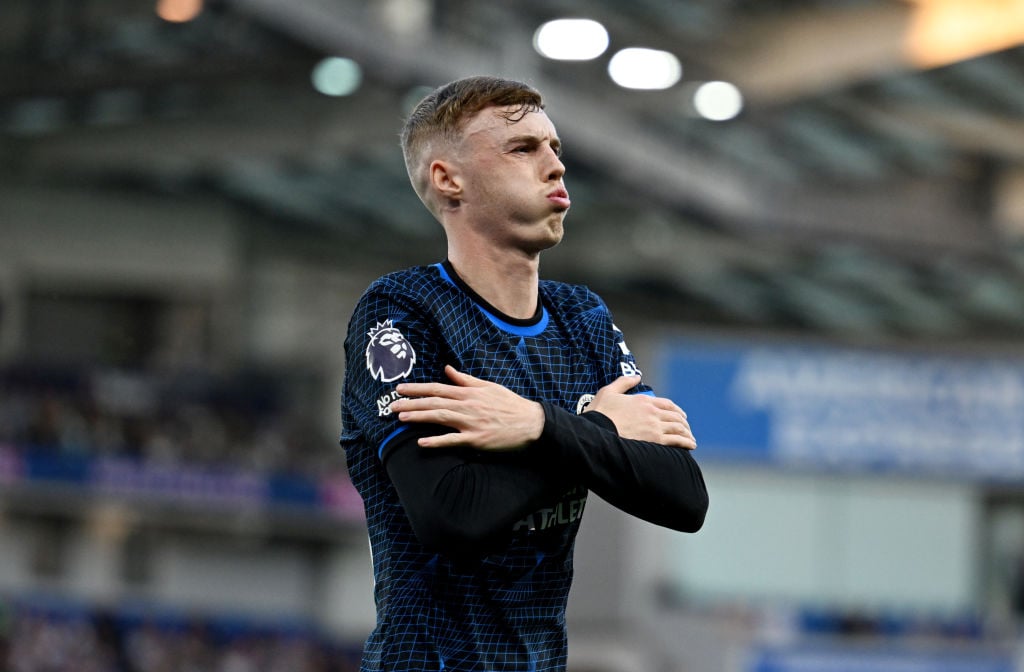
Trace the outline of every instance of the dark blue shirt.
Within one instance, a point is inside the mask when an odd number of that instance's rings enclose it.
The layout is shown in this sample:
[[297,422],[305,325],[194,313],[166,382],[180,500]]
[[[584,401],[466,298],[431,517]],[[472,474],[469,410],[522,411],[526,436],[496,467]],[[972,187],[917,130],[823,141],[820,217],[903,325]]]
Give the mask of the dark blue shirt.
[[[531,320],[514,320],[500,314],[462,283],[446,263],[392,273],[374,282],[361,297],[351,321],[346,342],[346,373],[342,403],[343,441],[351,479],[364,500],[373,558],[377,623],[366,644],[362,670],[564,670],[566,658],[565,610],[572,574],[572,548],[586,500],[587,486],[571,477],[552,478],[548,499],[507,523],[507,532],[483,554],[449,553],[425,546],[417,537],[385,467],[390,450],[410,428],[389,412],[399,382],[447,382],[443,367],[449,363],[465,373],[500,384],[524,397],[578,414],[598,390],[625,373],[638,373],[635,361],[601,299],[587,288],[542,280],[537,314]],[[480,455],[479,459],[517,459]]]

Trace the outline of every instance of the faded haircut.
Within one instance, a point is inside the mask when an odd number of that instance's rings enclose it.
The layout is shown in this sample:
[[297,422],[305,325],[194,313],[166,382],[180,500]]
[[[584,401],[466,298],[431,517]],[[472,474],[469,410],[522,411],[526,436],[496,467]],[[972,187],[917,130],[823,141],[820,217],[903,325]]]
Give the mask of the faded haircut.
[[511,123],[517,122],[527,114],[545,109],[540,93],[528,85],[518,81],[488,76],[475,76],[454,81],[435,89],[417,104],[406,120],[401,133],[401,145],[407,170],[414,189],[421,200],[434,215],[438,216],[437,209],[428,198],[428,171],[430,150],[442,144],[457,143],[463,124],[483,109],[491,107],[511,108],[502,114]]

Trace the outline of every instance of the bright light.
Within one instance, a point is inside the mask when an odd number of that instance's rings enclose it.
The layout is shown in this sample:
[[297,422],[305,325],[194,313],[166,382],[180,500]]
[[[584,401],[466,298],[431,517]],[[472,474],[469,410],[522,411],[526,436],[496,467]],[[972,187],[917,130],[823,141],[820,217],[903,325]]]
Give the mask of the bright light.
[[362,74],[360,66],[354,61],[348,58],[328,57],[319,62],[315,67],[312,73],[312,82],[317,91],[327,96],[345,96],[351,94],[359,88],[362,80]]
[[731,119],[737,116],[743,108],[743,98],[737,87],[730,83],[722,81],[710,81],[699,86],[694,95],[693,101],[696,111],[704,118],[715,121],[722,121]]
[[182,23],[190,21],[196,18],[202,10],[203,4],[203,0],[158,0],[156,7],[156,13],[162,19],[169,22],[178,23]]
[[410,39],[415,39],[429,35],[432,8],[430,3],[426,0],[380,0],[373,6],[379,11],[385,27],[390,33]]
[[588,19],[556,19],[548,22],[539,27],[535,33],[533,43],[537,52],[548,58],[558,60],[590,60],[598,57],[608,48],[609,36],[603,25],[596,21]]
[[608,71],[613,81],[624,88],[653,90],[670,88],[682,78],[682,66],[677,57],[669,52],[644,48],[627,48],[616,53],[609,62]]
[[1013,47],[1024,43],[1024,0],[910,0],[914,6],[905,38],[905,49],[911,61],[920,67],[934,67]]

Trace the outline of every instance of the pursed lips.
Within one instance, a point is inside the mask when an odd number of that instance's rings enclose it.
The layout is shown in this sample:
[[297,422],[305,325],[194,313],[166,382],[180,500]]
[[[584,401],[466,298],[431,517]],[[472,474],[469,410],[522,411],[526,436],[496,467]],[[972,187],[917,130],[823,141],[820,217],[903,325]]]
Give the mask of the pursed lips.
[[570,205],[570,201],[566,189],[563,187],[555,190],[548,194],[547,198],[566,210]]

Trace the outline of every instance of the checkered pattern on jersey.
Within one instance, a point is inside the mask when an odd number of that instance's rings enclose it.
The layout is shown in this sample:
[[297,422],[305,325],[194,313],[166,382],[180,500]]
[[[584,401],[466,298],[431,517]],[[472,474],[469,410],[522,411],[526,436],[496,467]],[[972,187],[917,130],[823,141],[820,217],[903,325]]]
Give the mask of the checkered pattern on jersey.
[[[479,378],[499,383],[529,399],[550,401],[574,412],[582,395],[592,394],[621,374],[623,362],[635,365],[600,298],[584,287],[544,281],[539,287],[544,311],[536,325],[510,324],[485,310],[451,280],[441,264],[395,272],[374,282],[360,300],[350,322],[346,342],[346,373],[342,402],[343,438],[351,479],[364,500],[374,567],[377,625],[366,644],[362,670],[560,670],[565,668],[566,647],[564,613],[572,575],[572,551],[579,515],[587,492],[578,486],[511,529],[506,547],[478,560],[457,559],[427,552],[416,538],[381,461],[382,445],[403,426],[386,408],[399,382],[443,381],[446,363]],[[415,353],[415,363],[407,375],[383,382],[395,374],[374,376],[367,353],[374,330],[387,323],[399,331]]]

